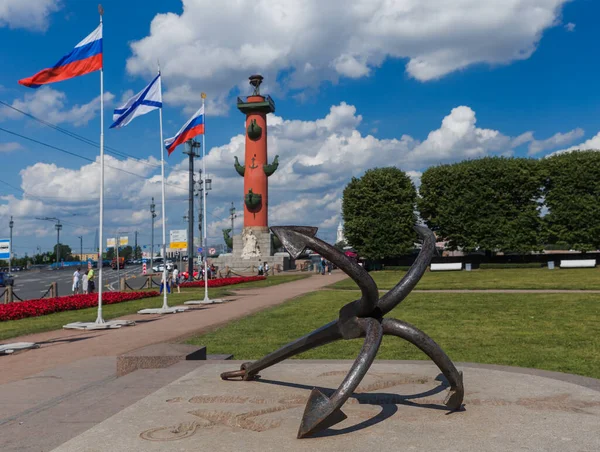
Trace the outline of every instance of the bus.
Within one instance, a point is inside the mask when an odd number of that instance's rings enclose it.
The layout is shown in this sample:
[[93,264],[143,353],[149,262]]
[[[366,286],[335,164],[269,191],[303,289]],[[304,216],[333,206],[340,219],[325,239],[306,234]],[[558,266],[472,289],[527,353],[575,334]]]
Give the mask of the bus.
[[[123,257],[119,257],[119,269],[124,269],[125,267],[125,258]],[[117,269],[117,259],[115,256],[112,260],[111,265],[112,269],[115,270]]]

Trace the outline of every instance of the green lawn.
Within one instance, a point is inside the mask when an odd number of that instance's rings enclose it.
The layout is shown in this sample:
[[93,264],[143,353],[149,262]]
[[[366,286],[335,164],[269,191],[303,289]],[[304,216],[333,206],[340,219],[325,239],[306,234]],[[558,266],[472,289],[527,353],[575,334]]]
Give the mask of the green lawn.
[[[418,293],[411,295],[386,317],[396,317],[412,323],[425,331],[440,344],[453,360],[527,367],[572,373],[600,378],[600,296],[593,294],[431,294]],[[313,293],[237,321],[210,333],[191,339],[189,343],[207,345],[209,353],[233,353],[235,359],[250,360],[258,358],[336,318],[340,307],[352,300],[356,294],[346,291],[325,290]],[[362,344],[360,340],[336,342],[303,354],[299,358],[314,359],[355,359]],[[397,338],[385,337],[378,355],[378,359],[427,359],[417,348]]]
[[[590,269],[559,269],[549,270],[545,268],[537,269],[494,269],[453,272],[426,272],[416,288],[422,290],[445,289],[568,289],[572,290],[595,289],[600,290],[600,268]],[[381,271],[370,273],[380,289],[391,289],[397,284],[406,272],[400,271]],[[332,285],[331,287],[337,289],[357,289],[356,285],[352,280],[348,279]]]
[[[0,322],[0,340],[30,334],[59,329],[65,324],[78,321],[95,321],[97,314],[97,307],[82,310],[61,312],[43,316],[4,322]],[[103,319],[108,320],[135,313],[140,309],[149,308],[160,308],[162,304],[162,297],[155,297],[103,306]],[[218,288],[209,289],[209,298],[220,298],[230,294],[234,290],[270,286],[289,282],[308,277],[308,274],[296,274],[270,277],[265,280]],[[169,294],[169,306],[179,305],[188,300],[204,298],[204,288],[191,288],[189,289],[182,289],[180,294],[175,293]]]

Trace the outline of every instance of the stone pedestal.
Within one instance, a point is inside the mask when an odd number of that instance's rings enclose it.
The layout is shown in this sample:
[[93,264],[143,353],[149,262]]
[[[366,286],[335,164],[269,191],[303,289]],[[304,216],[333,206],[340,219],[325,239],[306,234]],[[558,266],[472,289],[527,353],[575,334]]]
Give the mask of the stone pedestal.
[[352,365],[351,361],[320,361],[290,360],[261,371],[262,378],[256,381],[222,381],[219,376],[221,372],[237,369],[242,362],[207,363],[57,448],[54,452],[96,452],[101,450],[137,452],[260,451],[285,452],[424,451],[433,452],[476,451],[494,452],[521,451],[571,452],[600,450],[598,428],[600,417],[600,393],[590,386],[598,384],[598,380],[548,372],[490,366],[457,365],[464,372],[465,390],[465,411],[449,413],[443,402],[448,389],[446,381],[435,366],[429,363],[375,362],[358,388],[341,409],[349,418],[309,438],[295,439],[310,391],[316,387],[328,395],[338,386]]
[[283,272],[291,268],[291,259],[289,253],[274,253],[270,232],[266,228],[250,227],[243,229],[242,234],[233,236],[233,253],[223,254],[211,261],[223,271],[227,265],[234,272],[240,274],[256,274],[261,263],[267,262],[271,270],[279,266]]

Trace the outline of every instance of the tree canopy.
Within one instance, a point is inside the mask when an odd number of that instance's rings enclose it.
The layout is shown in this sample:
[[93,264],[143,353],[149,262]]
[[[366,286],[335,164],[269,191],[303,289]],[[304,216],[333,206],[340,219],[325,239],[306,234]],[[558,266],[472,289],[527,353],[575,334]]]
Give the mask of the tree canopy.
[[422,175],[418,205],[421,216],[432,230],[437,233],[439,239],[447,240],[450,248],[455,249],[459,247],[469,250],[479,249],[491,252],[498,251],[525,252],[540,249],[541,220],[540,214],[543,192],[543,180],[538,159],[491,157],[428,168]]
[[575,151],[556,155],[543,159],[541,163],[546,180],[545,185],[545,204],[548,209],[548,214],[544,217],[545,235],[548,243],[564,242],[571,248],[584,251],[600,248],[600,151]]
[[401,170],[395,167],[369,169],[361,178],[353,178],[343,191],[342,207],[346,240],[357,250],[360,255],[370,259],[379,259],[401,255],[411,251],[417,236],[413,228],[416,222],[415,206],[416,200],[416,190],[410,178]]

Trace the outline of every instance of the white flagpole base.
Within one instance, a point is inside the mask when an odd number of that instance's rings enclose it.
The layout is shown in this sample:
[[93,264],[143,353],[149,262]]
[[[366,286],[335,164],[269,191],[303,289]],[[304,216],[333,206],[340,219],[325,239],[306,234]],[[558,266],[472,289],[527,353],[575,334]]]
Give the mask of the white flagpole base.
[[17,342],[19,343],[4,344],[0,344],[0,355],[8,355],[12,354],[16,351],[40,348],[40,345],[36,343],[26,342]]
[[175,306],[177,307],[155,308],[143,309],[137,312],[139,314],[160,314],[158,315],[167,314],[173,314],[187,311],[190,308],[183,306]]
[[224,300],[220,299],[214,299],[206,298],[202,300],[191,300],[183,303],[186,305],[204,305],[215,304],[219,304],[224,302]]
[[88,330],[96,330],[117,329],[123,326],[134,326],[136,325],[135,321],[131,320],[110,320],[102,323],[92,322],[74,322],[63,326],[63,329]]

